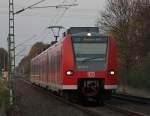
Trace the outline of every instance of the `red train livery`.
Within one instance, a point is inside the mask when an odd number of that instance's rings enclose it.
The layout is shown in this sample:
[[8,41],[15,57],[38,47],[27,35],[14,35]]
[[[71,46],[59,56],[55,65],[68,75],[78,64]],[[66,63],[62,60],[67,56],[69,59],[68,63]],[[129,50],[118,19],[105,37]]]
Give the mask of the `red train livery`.
[[31,82],[35,84],[56,92],[62,95],[65,94],[72,96],[76,95],[82,100],[88,99],[92,99],[98,101],[100,100],[103,101],[104,95],[110,95],[117,87],[117,77],[116,73],[117,71],[117,67],[116,44],[113,38],[109,36],[105,36],[100,34],[97,27],[71,27],[68,31],[64,38],[50,47],[39,55],[32,59],[31,64]]

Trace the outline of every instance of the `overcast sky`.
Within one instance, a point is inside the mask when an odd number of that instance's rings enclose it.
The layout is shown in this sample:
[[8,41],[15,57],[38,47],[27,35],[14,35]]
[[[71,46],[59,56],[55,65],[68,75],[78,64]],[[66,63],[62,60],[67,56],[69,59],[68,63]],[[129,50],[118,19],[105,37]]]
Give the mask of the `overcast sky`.
[[[38,9],[27,10],[17,15],[15,15],[15,33],[16,47],[17,45],[16,52],[17,56],[16,60],[17,64],[21,58],[25,55],[27,55],[29,50],[32,45],[38,41],[41,41],[45,43],[50,43],[50,42],[53,38],[51,32],[50,34],[50,30],[46,29],[49,25],[53,25],[55,24],[63,26],[66,28],[74,26],[94,26],[96,18],[100,11],[104,10],[106,0],[44,0],[46,1],[38,5],[39,6],[55,5],[62,4],[70,4],[74,2],[78,4],[78,6],[76,6],[72,7],[65,11],[63,8],[59,9],[54,8]],[[0,47],[3,47],[7,49],[7,45],[8,25],[8,0],[0,0]],[[16,11],[29,6],[41,0],[14,0],[15,10]]]

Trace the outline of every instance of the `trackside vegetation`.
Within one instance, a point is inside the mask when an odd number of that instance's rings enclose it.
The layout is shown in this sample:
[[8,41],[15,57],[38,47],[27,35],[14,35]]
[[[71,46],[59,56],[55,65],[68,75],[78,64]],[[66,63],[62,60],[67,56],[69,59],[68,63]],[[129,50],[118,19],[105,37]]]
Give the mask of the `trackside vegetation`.
[[22,76],[25,75],[23,76],[30,77],[29,74],[30,76],[30,67],[31,59],[36,56],[49,47],[49,44],[45,44],[41,42],[38,42],[34,44],[31,48],[28,55],[23,58],[19,64],[17,68],[17,72]]
[[150,38],[150,7],[150,0],[144,1],[146,0],[105,0],[107,1],[106,8],[100,14],[97,21],[97,25],[100,27],[101,31],[111,35],[115,38],[118,45],[118,49],[119,73],[119,77],[120,85],[124,87],[129,87],[137,89],[142,89],[150,91]]
[[0,112],[6,112],[7,108],[8,110],[9,104],[9,90],[7,86],[8,83],[5,81],[1,79],[0,80]]
[[134,66],[133,67],[128,78],[127,79],[127,83],[129,86],[141,89],[145,89],[149,91],[150,89],[150,80],[149,82],[150,78],[150,55],[146,57],[141,65],[137,65],[137,64]]

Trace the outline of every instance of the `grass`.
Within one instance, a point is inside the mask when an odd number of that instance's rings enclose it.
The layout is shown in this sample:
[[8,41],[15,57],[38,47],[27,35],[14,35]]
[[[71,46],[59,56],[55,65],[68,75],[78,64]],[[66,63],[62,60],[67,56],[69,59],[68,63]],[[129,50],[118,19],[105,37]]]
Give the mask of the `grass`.
[[132,72],[127,79],[127,81],[129,85],[130,86],[143,89],[150,90],[150,64],[149,66],[147,65],[143,66],[141,68],[134,70],[132,70]]
[[7,86],[7,82],[3,80],[0,80],[0,109],[2,110],[6,110],[8,108],[9,104],[9,90]]
[[126,74],[124,74],[123,71],[119,71],[122,72],[121,74],[120,72],[120,83],[122,86],[124,82],[128,87],[130,87],[138,89],[142,89],[150,91],[150,56],[146,57],[148,58],[145,58],[143,62],[141,62],[143,63],[139,65],[135,64],[130,72],[131,73],[127,76],[129,77],[125,77]]

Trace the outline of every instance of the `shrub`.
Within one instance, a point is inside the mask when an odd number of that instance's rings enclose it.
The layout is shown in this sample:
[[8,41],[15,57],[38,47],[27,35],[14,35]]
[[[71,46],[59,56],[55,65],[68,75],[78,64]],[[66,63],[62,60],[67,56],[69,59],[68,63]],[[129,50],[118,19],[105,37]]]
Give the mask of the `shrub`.
[[132,87],[133,88],[137,88],[141,89],[150,90],[150,55],[148,56],[142,60],[142,63],[138,64],[134,64],[134,65],[131,71],[130,70],[130,74],[128,74],[128,77],[124,77],[124,75],[126,75],[122,69],[120,69],[120,84],[122,85],[124,83],[128,86]]
[[9,105],[9,89],[7,87],[7,82],[6,82],[2,80],[0,80],[0,109],[7,109],[7,108]]

